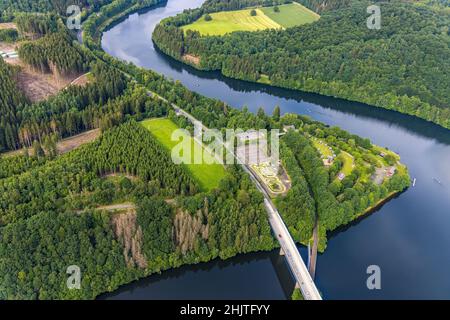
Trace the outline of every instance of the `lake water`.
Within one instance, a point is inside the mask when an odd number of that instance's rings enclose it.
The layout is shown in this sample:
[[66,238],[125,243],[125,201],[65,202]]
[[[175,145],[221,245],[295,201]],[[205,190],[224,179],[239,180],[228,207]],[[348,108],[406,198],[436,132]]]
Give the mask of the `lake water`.
[[[252,112],[262,106],[269,114],[277,104],[283,112],[304,114],[330,125],[337,125],[350,132],[370,139],[375,143],[397,152],[408,167],[412,177],[417,179],[416,185],[385,205],[376,212],[331,235],[326,252],[318,256],[316,282],[325,299],[450,299],[450,174],[450,131],[413,117],[365,105],[317,95],[287,90],[225,78],[216,72],[199,72],[164,55],[155,48],[151,40],[151,34],[156,24],[163,18],[174,15],[187,8],[199,7],[204,0],[192,0],[178,1],[170,0],[164,4],[130,16],[114,26],[103,35],[102,48],[113,56],[156,71],[181,82],[190,89],[206,96],[222,100],[235,107],[247,106]],[[241,256],[225,261],[213,261],[206,264],[184,267],[147,278],[125,286],[113,293],[101,297],[108,299],[286,299],[294,286],[283,259],[275,251]],[[369,265],[378,265],[381,269],[381,290],[368,290],[366,285],[367,275],[366,270]],[[305,257],[305,250],[301,247],[301,253]]]

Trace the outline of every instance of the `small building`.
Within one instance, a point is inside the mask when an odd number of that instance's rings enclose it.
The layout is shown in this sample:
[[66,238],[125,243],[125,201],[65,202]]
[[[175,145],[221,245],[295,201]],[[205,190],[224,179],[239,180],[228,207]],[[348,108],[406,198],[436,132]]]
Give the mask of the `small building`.
[[341,172],[340,174],[339,172],[338,178],[341,182],[345,177],[345,174]]

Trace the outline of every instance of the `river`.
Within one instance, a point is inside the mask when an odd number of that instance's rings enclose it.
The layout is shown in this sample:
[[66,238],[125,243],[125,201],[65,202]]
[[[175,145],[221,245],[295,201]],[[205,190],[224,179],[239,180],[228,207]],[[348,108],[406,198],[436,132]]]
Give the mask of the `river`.
[[[103,34],[102,48],[113,56],[156,71],[181,82],[190,89],[206,96],[222,100],[235,107],[247,106],[252,112],[261,106],[269,113],[278,104],[284,112],[304,114],[330,125],[336,125],[355,134],[369,138],[375,143],[397,152],[408,167],[412,177],[417,179],[416,185],[386,204],[374,213],[330,235],[326,252],[318,256],[316,282],[325,299],[450,299],[450,168],[450,131],[422,120],[402,114],[365,105],[317,95],[287,90],[225,78],[216,72],[199,72],[164,55],[155,48],[151,40],[152,31],[160,20],[189,8],[199,7],[204,0],[170,0],[164,4],[130,16],[114,25]],[[122,287],[116,291],[101,298],[110,299],[287,299],[293,287],[293,283],[283,259],[275,251],[241,256],[225,261],[213,261],[207,264],[184,267],[147,278]],[[381,269],[381,290],[368,290],[366,283],[368,275],[366,271],[369,265],[378,265]],[[301,247],[301,253],[305,257],[305,249]]]

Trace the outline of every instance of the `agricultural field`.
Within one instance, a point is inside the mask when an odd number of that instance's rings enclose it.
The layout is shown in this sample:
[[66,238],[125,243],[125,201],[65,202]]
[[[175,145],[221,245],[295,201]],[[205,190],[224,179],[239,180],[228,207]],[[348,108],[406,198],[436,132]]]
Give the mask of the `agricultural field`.
[[[282,29],[313,22],[319,19],[319,15],[299,4],[294,2],[294,3],[278,6],[280,12],[275,12],[275,7],[263,7],[252,9],[246,9],[234,11],[229,11],[210,13],[211,21],[205,20],[205,15],[193,23],[182,27],[183,30],[194,30],[200,32],[201,35],[222,35],[237,31],[254,31],[268,29]],[[256,16],[251,16],[250,11],[256,10]]]
[[243,9],[245,10],[230,11],[211,13],[210,15],[212,19],[211,21],[205,21],[205,15],[193,23],[182,27],[183,30],[192,30],[200,32],[201,35],[222,35],[237,31],[254,31],[268,29],[279,29],[283,27],[265,15],[261,9],[255,9],[257,14],[256,16],[251,16],[250,13],[252,9]]
[[280,12],[275,12],[274,7],[265,7],[261,8],[265,15],[283,27],[288,28],[313,22],[317,21],[320,17],[320,15],[301,5],[295,2],[290,4],[282,5],[278,6]]
[[[204,190],[210,190],[218,187],[220,181],[226,174],[225,167],[221,164],[186,164],[187,168],[198,181]],[[142,125],[147,129],[166,147],[170,150],[179,143],[175,141],[172,141],[171,137],[174,130],[179,129],[179,127],[169,119],[165,118],[159,118],[155,119],[149,119],[142,122]],[[214,158],[204,147],[191,138],[190,137],[192,144],[191,154],[193,155],[199,152],[203,153],[204,162],[210,163],[213,162]]]

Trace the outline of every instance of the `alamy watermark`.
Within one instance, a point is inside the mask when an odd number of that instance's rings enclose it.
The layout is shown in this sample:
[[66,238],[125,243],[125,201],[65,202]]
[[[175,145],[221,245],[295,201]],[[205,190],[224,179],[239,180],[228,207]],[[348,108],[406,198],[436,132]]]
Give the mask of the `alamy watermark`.
[[66,282],[67,288],[70,290],[77,289],[81,289],[81,270],[79,266],[75,265],[68,266],[66,272],[69,276]]
[[379,6],[377,5],[370,5],[367,9],[367,13],[371,14],[367,19],[367,28],[373,30],[377,30],[381,29],[381,10]]
[[70,30],[80,30],[81,28],[81,10],[79,6],[77,5],[71,5],[67,7],[66,13],[68,16],[66,23],[67,28]]
[[371,265],[367,267],[366,273],[370,275],[367,279],[366,284],[368,289],[371,290],[380,290],[381,288],[381,268],[377,265]]

